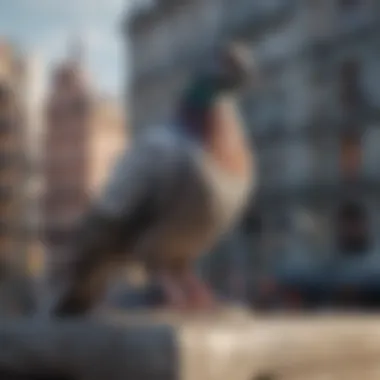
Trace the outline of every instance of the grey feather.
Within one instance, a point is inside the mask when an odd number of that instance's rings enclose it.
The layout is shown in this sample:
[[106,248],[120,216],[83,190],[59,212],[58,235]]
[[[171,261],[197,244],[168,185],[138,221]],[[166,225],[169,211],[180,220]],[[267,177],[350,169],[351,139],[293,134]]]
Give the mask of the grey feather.
[[[113,265],[126,257],[126,253],[135,255],[153,269],[168,268],[174,271],[182,269],[190,264],[200,253],[208,250],[233,219],[229,217],[242,206],[243,202],[223,202],[228,198],[239,198],[238,183],[226,178],[211,167],[211,173],[200,145],[167,129],[160,128],[137,141],[132,149],[122,155],[112,174],[104,191],[86,217],[75,230],[75,236],[71,239],[72,243],[67,249],[70,254],[59,290],[56,294],[54,304],[50,306],[50,312],[58,315],[81,313],[89,309],[96,301],[105,287],[107,276]],[[220,178],[228,184],[229,190],[222,189]]]
[[[137,141],[132,149],[123,153],[118,161],[103,193],[80,223],[74,229],[70,246],[66,247],[66,262],[59,265],[56,271],[51,273],[50,280],[55,283],[53,287],[54,297],[53,303],[48,306],[49,312],[60,314],[78,312],[88,308],[97,298],[104,287],[108,272],[112,270],[112,263],[118,262],[127,252],[145,255],[144,259],[152,264],[155,253],[151,247],[139,249],[149,241],[149,236],[154,237],[157,231],[156,226],[165,226],[165,220],[176,220],[180,223],[179,214],[192,214],[187,211],[202,206],[199,202],[202,198],[200,191],[207,192],[205,183],[200,187],[202,180],[196,167],[195,154],[196,147],[179,135],[175,135],[168,130],[160,128],[156,133],[151,133]],[[183,204],[183,199],[194,199],[194,204]],[[179,231],[187,227],[177,224],[175,228]]]

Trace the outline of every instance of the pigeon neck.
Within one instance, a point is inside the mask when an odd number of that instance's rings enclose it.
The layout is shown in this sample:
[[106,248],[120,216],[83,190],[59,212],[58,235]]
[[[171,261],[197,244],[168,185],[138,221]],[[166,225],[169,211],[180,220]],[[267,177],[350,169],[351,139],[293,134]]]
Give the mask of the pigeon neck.
[[177,118],[177,124],[181,126],[182,131],[189,137],[201,141],[207,139],[208,133],[209,115],[211,110],[221,94],[225,91],[221,77],[218,74],[206,72],[206,73],[195,78],[184,92],[183,96],[179,104]]
[[208,119],[208,135],[203,145],[205,150],[219,167],[235,176],[249,178],[251,171],[252,157],[250,151],[249,143],[246,138],[240,114],[235,99],[227,97],[223,97],[215,103],[210,111]]
[[205,113],[202,113],[195,109],[187,108],[189,109],[182,109],[177,119],[176,125],[178,125],[180,129],[180,132],[184,134],[188,138],[192,140],[201,141],[205,140],[207,136],[206,117]]

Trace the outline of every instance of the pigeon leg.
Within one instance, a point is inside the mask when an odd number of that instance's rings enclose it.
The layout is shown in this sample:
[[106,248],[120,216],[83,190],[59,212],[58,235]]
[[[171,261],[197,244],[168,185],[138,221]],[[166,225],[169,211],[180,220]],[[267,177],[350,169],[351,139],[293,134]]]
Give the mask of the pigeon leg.
[[213,308],[216,306],[216,302],[211,290],[198,278],[192,272],[180,274],[182,276],[174,275],[171,273],[162,272],[157,276],[164,298],[164,306],[178,310],[188,311],[195,310],[208,310]]
[[196,309],[208,309],[216,307],[216,300],[210,288],[203,282],[192,272],[187,272],[184,276],[182,285],[184,289],[186,297],[186,302],[188,307]]
[[186,296],[184,292],[180,282],[173,276],[165,272],[161,272],[157,277],[158,280],[163,293],[164,301],[165,306],[172,307],[176,309],[182,309],[186,308]]

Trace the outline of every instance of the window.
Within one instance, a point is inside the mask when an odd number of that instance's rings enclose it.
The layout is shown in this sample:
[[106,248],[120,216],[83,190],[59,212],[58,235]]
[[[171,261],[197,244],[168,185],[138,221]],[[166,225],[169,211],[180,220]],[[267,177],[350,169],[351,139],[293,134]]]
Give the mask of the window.
[[366,210],[364,206],[358,202],[349,200],[343,203],[338,210],[337,221],[337,238],[339,250],[344,254],[348,255],[363,254],[368,250],[370,245],[369,238],[369,233],[368,218]]
[[349,109],[355,107],[359,104],[360,98],[360,86],[359,82],[360,74],[360,68],[358,62],[354,61],[346,61],[341,65],[340,70],[340,96],[343,107]]
[[11,95],[11,91],[9,87],[5,84],[4,83],[0,83],[0,105],[8,104],[9,100],[10,102]]
[[358,174],[361,165],[362,159],[362,153],[361,140],[359,136],[351,135],[343,137],[341,144],[341,158],[340,156],[341,164],[341,171],[344,178],[350,179]]
[[364,168],[367,174],[377,176],[378,174],[378,168],[380,160],[380,152],[379,148],[380,144],[380,130],[375,126],[369,128],[363,137],[363,162]]

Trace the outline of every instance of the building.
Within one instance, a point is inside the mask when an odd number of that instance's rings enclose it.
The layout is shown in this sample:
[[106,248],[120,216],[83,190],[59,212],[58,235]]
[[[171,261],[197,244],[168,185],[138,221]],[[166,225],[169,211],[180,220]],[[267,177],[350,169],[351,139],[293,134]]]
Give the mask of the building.
[[28,54],[23,62],[26,78],[23,91],[25,95],[24,99],[25,115],[24,123],[25,125],[25,156],[27,159],[25,184],[24,186],[26,199],[26,203],[24,208],[26,212],[25,223],[25,227],[27,243],[27,251],[26,264],[29,274],[36,275],[41,271],[42,253],[42,246],[40,238],[41,219],[39,201],[42,189],[41,157],[42,147],[43,117],[44,79],[45,69],[42,62],[37,54]]
[[[251,265],[244,264],[250,274],[267,269],[277,263],[314,266],[322,262],[345,262],[347,256],[365,256],[380,265],[379,238],[380,174],[377,169],[378,165],[380,87],[379,44],[380,6],[375,0],[354,1],[350,0],[321,0],[317,1],[275,0],[202,1],[192,0],[177,2],[155,1],[155,6],[139,11],[128,20],[125,33],[131,47],[132,65],[130,95],[134,126],[138,131],[142,126],[164,121],[169,117],[177,94],[188,74],[201,61],[207,59],[208,51],[226,38],[244,39],[251,45],[261,70],[259,87],[248,93],[242,105],[248,129],[257,150],[260,166],[260,190],[241,230]],[[218,266],[223,261],[219,255]]]
[[272,1],[277,4],[266,17],[256,15],[260,22],[240,25],[235,31],[252,43],[262,68],[263,89],[246,101],[246,117],[259,150],[261,187],[256,204],[261,221],[261,253],[268,265],[280,261],[311,265],[321,262],[340,260],[347,256],[364,255],[375,250],[379,242],[375,232],[378,225],[379,195],[380,176],[375,169],[377,160],[374,151],[380,123],[379,102],[380,71],[376,65],[379,42],[379,7],[374,0],[362,1],[313,1],[301,3],[294,1]]
[[48,249],[59,246],[65,239],[73,222],[78,215],[86,206],[89,200],[86,187],[88,173],[87,168],[87,158],[88,154],[87,137],[91,116],[92,95],[87,83],[79,57],[74,56],[57,66],[52,75],[52,80],[50,91],[47,96],[44,142],[44,155],[43,159],[44,177],[44,188],[41,203],[43,223],[43,240]]
[[0,180],[1,204],[0,208],[1,228],[0,256],[21,264],[23,260],[25,250],[23,225],[22,221],[24,217],[22,207],[24,201],[23,186],[25,178],[25,162],[24,158],[25,136],[25,113],[23,91],[26,75],[23,64],[23,58],[9,42],[3,40],[0,44],[0,106],[1,156],[1,171]]
[[28,117],[26,105],[27,91],[26,85],[29,78],[29,74],[26,68],[27,57],[21,53],[9,41],[4,40],[0,42],[0,151],[1,158],[0,171],[0,258],[0,310],[1,314],[24,312],[32,306],[32,298],[28,291],[30,287],[25,282],[26,269],[25,265],[28,246],[28,236],[26,223],[28,199],[25,189],[27,178],[26,134]]
[[[56,67],[53,73],[51,85],[46,104],[46,118],[43,149],[44,187],[41,199],[43,234],[43,241],[47,252],[58,252],[62,244],[66,242],[73,224],[83,213],[105,179],[115,155],[125,146],[127,135],[121,108],[116,100],[109,97],[100,97],[91,84],[81,58],[81,52],[76,46],[74,50],[75,54]],[[48,255],[49,259],[55,259],[56,255]]]

